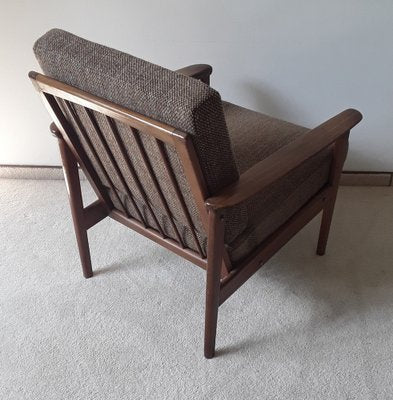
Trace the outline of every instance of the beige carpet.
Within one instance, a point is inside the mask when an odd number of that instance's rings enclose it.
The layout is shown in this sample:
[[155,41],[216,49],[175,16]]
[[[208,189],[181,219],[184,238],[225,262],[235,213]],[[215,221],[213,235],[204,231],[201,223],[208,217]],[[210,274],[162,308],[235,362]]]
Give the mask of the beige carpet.
[[206,360],[202,356],[204,290],[204,272],[113,221],[105,220],[90,231],[95,278],[83,280],[70,218],[64,181],[0,180],[0,400],[151,399],[393,399],[393,188],[385,187],[366,188],[346,187],[341,189],[327,253],[323,258],[315,255],[318,218],[311,223],[220,308],[216,359]]

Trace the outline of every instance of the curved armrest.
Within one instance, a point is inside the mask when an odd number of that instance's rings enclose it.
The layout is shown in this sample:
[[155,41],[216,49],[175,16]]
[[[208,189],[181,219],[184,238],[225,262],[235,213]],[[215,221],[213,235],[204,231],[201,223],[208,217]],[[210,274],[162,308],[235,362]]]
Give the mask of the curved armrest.
[[210,74],[211,76],[213,70],[211,66],[206,64],[195,64],[176,70],[176,72],[193,78],[198,79],[207,84],[211,83],[210,82]]
[[233,206],[244,201],[265,189],[268,186],[287,174],[302,163],[327,147],[346,134],[356,125],[362,120],[362,114],[356,110],[352,109],[347,109],[314,129],[311,130],[296,140],[283,147],[276,152],[256,164],[241,175],[238,181],[225,188],[217,195],[207,199],[205,203],[207,207],[214,209],[219,209]]

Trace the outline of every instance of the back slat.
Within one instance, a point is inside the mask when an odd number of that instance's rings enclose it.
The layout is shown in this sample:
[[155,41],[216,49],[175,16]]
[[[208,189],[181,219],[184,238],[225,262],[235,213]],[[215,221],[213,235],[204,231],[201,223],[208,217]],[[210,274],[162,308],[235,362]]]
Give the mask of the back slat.
[[107,121],[112,133],[116,143],[121,153],[127,167],[128,171],[134,180],[135,183],[143,200],[145,205],[149,211],[160,233],[163,237],[165,236],[157,217],[152,208],[146,192],[136,172],[131,160],[128,156],[127,151],[118,131],[115,121],[110,117],[106,116]]
[[160,201],[165,210],[167,218],[168,218],[175,233],[178,243],[184,248],[185,246],[182,239],[175,222],[171,211],[156,176],[150,161],[138,132],[131,126],[129,126],[130,131],[134,138],[139,152],[143,160],[148,172],[150,177],[159,196]]
[[133,196],[123,175],[117,162],[99,125],[95,117],[93,112],[87,108],[84,107],[83,109],[85,112],[94,128],[95,132],[100,140],[104,148],[109,159],[119,178],[124,190],[127,194],[140,220],[146,228],[147,225],[139,208],[135,201]]
[[201,257],[204,258],[205,256],[203,252],[199,241],[197,236],[196,231],[189,212],[187,207],[183,196],[180,190],[175,176],[172,168],[169,162],[167,154],[163,142],[157,139],[155,139],[158,147],[161,158],[171,183],[175,191],[182,210],[187,222],[190,231],[197,249]]
[[84,139],[97,164],[99,165],[101,171],[110,187],[120,206],[122,211],[129,217],[131,217],[117,192],[116,188],[102,162],[94,146],[93,145],[89,136],[85,129],[85,128],[70,102],[64,99],[64,103],[74,123],[78,128],[80,133]]
[[102,184],[102,180],[93,164],[92,163],[90,158],[86,156],[84,149],[76,131],[66,116],[67,114],[63,100],[48,93],[42,92],[41,94],[45,105],[46,105],[57,127],[60,131],[66,134],[61,136],[72,152],[78,163],[83,170],[87,178],[100,201],[105,205],[108,210],[112,209],[114,205],[112,200]]

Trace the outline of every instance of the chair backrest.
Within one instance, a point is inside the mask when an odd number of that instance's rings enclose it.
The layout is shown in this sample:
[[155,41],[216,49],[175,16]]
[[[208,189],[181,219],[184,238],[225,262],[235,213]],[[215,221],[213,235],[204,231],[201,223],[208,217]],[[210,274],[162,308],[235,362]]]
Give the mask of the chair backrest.
[[66,140],[78,159],[111,206],[138,220],[146,226],[159,231],[163,236],[175,239],[180,245],[204,253],[206,237],[206,213],[203,200],[239,178],[231,148],[219,94],[206,84],[129,55],[83,39],[62,30],[52,29],[35,43],[34,51],[42,69],[47,76],[36,74],[32,76],[43,95],[54,120],[63,127]]

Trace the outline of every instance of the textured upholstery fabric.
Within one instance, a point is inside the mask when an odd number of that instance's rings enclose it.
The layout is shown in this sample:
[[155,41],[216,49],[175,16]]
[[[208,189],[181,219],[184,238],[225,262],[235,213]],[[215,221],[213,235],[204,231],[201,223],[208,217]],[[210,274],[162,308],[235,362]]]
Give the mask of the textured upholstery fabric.
[[[45,74],[56,79],[172,126],[191,135],[209,191],[212,195],[238,178],[237,168],[233,157],[219,94],[213,89],[200,81],[177,73],[124,53],[86,40],[59,29],[53,29],[37,40],[34,46],[34,52],[41,67]],[[154,139],[141,133],[143,143],[147,149],[153,167],[158,176],[161,188],[170,202],[171,211],[177,222],[185,226],[185,218],[164,170]],[[164,218],[165,212],[147,170],[137,152],[128,128],[118,122],[119,132],[127,147],[140,179],[148,189],[147,193],[150,201],[160,218]],[[167,147],[168,156],[175,171],[176,177],[189,209],[195,226],[203,237],[203,230],[194,201],[177,155],[171,148]],[[118,191],[125,196],[126,192],[83,110],[76,106],[74,110],[87,128],[87,132]],[[142,198],[126,168],[125,163],[102,115],[95,113],[96,118],[114,154],[127,178],[133,195],[141,202]],[[231,241],[246,227],[246,217],[245,208],[241,206],[228,211],[229,226],[226,232],[226,240]],[[108,183],[80,134],[79,138],[103,183],[108,187]],[[114,204],[118,209],[119,203],[114,194],[109,192]],[[130,215],[137,217],[129,200]],[[78,134],[78,127],[72,123]]]
[[[269,187],[267,191],[256,196],[246,202],[248,221],[247,228],[233,241],[229,244],[228,248],[232,261],[239,261],[248,254],[269,235],[284,223],[320,189],[326,184],[328,178],[331,160],[331,150],[326,150],[315,156]],[[309,130],[306,128],[264,115],[223,101],[224,112],[238,169],[242,173],[259,161],[265,158]]]
[[[55,29],[48,32],[35,43],[34,51],[44,73],[56,79],[170,125],[191,135],[210,194],[215,195],[219,190],[238,179],[239,174],[292,140],[305,133],[307,129],[282,121],[221,101],[219,94],[213,89],[199,81],[182,75],[113,49],[83,39],[62,30]],[[310,199],[327,181],[331,155],[328,150],[314,157],[274,184],[265,192],[236,207],[226,210],[226,226],[225,239],[232,261],[238,261],[244,257]],[[121,207],[117,197],[124,203],[129,214],[138,219],[137,211],[132,203],[132,198],[150,227],[157,228],[153,219],[114,139],[105,116],[96,112],[92,113],[115,158],[132,194],[131,198],[95,132],[94,126],[81,106],[73,105],[74,109],[116,189],[112,191],[104,173],[89,149],[80,129],[63,103],[59,103],[74,128],[81,143],[117,209]],[[146,194],[161,226],[167,236],[175,238],[175,234],[144,162],[138,151],[134,138],[128,127],[116,121],[117,129],[139,178],[146,190]],[[140,136],[160,185],[183,241],[188,248],[196,249],[184,216],[161,160],[155,139],[140,131]],[[189,210],[201,244],[206,250],[206,236],[200,222],[199,216],[179,159],[173,149],[166,145],[166,151]]]

